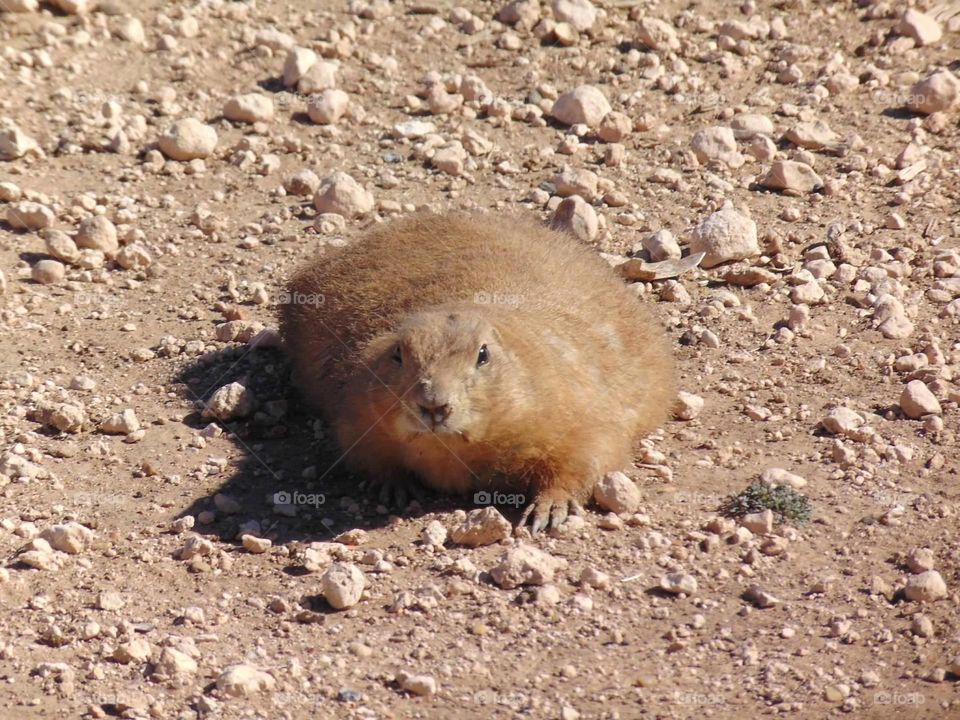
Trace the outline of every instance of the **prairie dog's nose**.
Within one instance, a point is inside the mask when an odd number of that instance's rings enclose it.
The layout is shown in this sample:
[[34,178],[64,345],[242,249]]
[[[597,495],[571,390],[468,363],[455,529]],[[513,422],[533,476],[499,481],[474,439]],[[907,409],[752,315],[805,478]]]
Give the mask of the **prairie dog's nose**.
[[441,423],[449,417],[452,409],[448,403],[432,405],[426,405],[418,402],[419,408],[424,416],[428,417],[435,424]]

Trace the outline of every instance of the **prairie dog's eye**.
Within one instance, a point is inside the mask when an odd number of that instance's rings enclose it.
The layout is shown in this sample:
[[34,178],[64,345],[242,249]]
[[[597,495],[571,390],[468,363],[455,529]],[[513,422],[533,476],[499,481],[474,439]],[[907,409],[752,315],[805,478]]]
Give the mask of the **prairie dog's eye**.
[[489,361],[489,353],[486,343],[480,347],[477,359],[477,366],[479,367],[485,364]]
[[402,367],[403,362],[402,353],[400,345],[397,345],[394,349],[391,358],[398,367]]

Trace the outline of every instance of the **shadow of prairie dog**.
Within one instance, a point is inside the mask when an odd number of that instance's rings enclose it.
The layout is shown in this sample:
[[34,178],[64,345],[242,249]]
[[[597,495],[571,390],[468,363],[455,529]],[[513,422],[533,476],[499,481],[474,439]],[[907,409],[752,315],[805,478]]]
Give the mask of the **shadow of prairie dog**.
[[482,214],[419,214],[375,227],[367,236],[345,248],[320,255],[301,268],[289,282],[289,301],[281,309],[281,330],[293,367],[294,381],[309,402],[334,427],[347,466],[392,490],[403,489],[413,474],[429,487],[446,492],[502,491],[523,494],[533,501],[524,514],[535,530],[557,524],[589,497],[603,473],[628,466],[635,441],[665,420],[675,399],[671,352],[658,323],[600,257],[574,239],[524,219]]

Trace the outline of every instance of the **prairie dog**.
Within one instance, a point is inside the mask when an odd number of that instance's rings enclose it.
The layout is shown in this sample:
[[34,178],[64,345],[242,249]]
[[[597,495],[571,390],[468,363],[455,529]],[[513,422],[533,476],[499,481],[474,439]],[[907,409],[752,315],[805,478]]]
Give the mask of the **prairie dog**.
[[519,493],[532,501],[523,515],[535,532],[548,525],[557,526],[589,497],[602,475],[629,464],[635,441],[665,420],[675,399],[671,351],[659,325],[601,257],[575,239],[523,218],[488,215],[422,213],[375,227],[362,240],[310,260],[289,280],[289,302],[281,307],[281,331],[293,368],[294,381],[309,403],[333,427],[349,468],[388,488],[402,489],[413,476],[437,491],[457,493],[491,490]]

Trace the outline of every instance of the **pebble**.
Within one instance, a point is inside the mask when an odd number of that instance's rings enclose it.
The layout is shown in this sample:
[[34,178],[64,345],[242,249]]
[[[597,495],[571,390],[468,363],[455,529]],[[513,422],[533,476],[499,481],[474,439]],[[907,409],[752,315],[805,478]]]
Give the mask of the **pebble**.
[[558,22],[567,23],[579,32],[585,32],[591,29],[596,21],[597,11],[593,4],[588,0],[553,0],[551,6],[554,17]]
[[311,196],[316,192],[319,187],[321,182],[319,177],[312,170],[306,169],[302,169],[284,177],[283,182],[283,186],[288,194],[299,196]]
[[253,411],[255,403],[253,393],[238,381],[218,388],[206,403],[202,412],[203,418],[211,418],[226,421],[248,417]]
[[596,485],[593,494],[594,499],[601,508],[619,514],[627,514],[637,512],[640,508],[642,501],[642,495],[636,483],[621,471],[614,471],[606,474]]
[[741,525],[757,535],[768,535],[773,531],[774,523],[774,515],[771,510],[767,509],[757,513],[751,513],[743,516],[740,520]]
[[815,280],[814,280],[794,286],[791,290],[790,297],[791,302],[798,305],[816,305],[822,303],[825,298],[825,293],[820,283]]
[[121,248],[117,253],[115,258],[118,265],[124,269],[140,271],[146,269],[153,263],[153,259],[146,247],[139,243],[132,243]]
[[572,125],[583,124],[590,128],[597,128],[603,119],[612,109],[608,101],[602,91],[592,85],[581,85],[560,95],[554,103],[550,115],[563,124]]
[[215,129],[195,118],[186,118],[177,121],[159,138],[158,147],[163,154],[174,161],[190,161],[196,159],[206,158],[212,155],[217,145],[218,137]]
[[960,103],[960,80],[951,71],[943,69],[935,72],[918,82],[911,88],[907,105],[910,110],[924,114],[930,114],[949,111]]
[[75,521],[62,524],[54,525],[44,530],[40,535],[42,539],[46,540],[53,549],[75,555],[84,551],[93,538],[93,531]]
[[334,563],[324,573],[321,578],[321,591],[324,597],[331,606],[338,610],[347,609],[359,603],[366,585],[366,579],[362,571],[355,565],[351,563]]
[[947,597],[947,586],[940,573],[935,570],[930,570],[911,575],[908,579],[903,592],[908,600],[920,602],[932,602]]
[[348,218],[364,215],[372,211],[375,205],[373,195],[365,189],[351,176],[343,172],[337,172],[323,180],[314,197],[313,202],[317,211],[321,213],[333,213]]
[[259,93],[250,93],[231,97],[225,104],[222,111],[225,118],[231,121],[250,124],[259,122],[270,123],[274,118],[274,103],[270,97]]
[[688,392],[680,391],[678,394],[677,401],[674,412],[674,417],[679,420],[688,421],[692,420],[699,416],[703,409],[705,404],[704,399],[700,396]]
[[435,694],[438,690],[438,684],[436,680],[433,676],[426,674],[416,674],[402,671],[396,675],[397,682],[401,689],[416,695],[423,696],[430,696]]
[[499,559],[499,563],[490,570],[490,574],[495,583],[502,588],[507,590],[526,585],[544,585],[552,582],[557,571],[566,567],[568,563],[562,558],[556,558],[533,546],[521,543],[507,550]]
[[101,432],[111,434],[128,434],[136,431],[140,429],[141,425],[136,415],[134,410],[128,408],[119,413],[115,414],[103,422],[100,427]]
[[805,194],[823,187],[823,182],[819,175],[807,164],[795,161],[782,160],[774,162],[769,170],[759,181],[760,185],[768,189],[786,191]]
[[643,17],[637,27],[637,37],[642,44],[655,51],[674,51],[680,49],[680,42],[675,30],[670,24],[660,19],[652,17]]
[[328,88],[310,97],[307,106],[308,115],[311,121],[317,124],[333,124],[340,120],[346,113],[349,106],[350,99],[348,94],[343,90],[332,88]]
[[749,140],[759,135],[770,136],[774,133],[774,123],[767,115],[748,113],[737,115],[731,119],[730,126],[737,140]]
[[76,246],[81,249],[97,250],[111,257],[119,247],[118,235],[115,225],[107,218],[101,215],[96,215],[84,219],[80,224],[74,239]]
[[97,603],[97,608],[106,611],[110,612],[119,610],[125,607],[126,603],[122,595],[115,591],[103,591],[98,594]]
[[40,230],[51,227],[55,220],[54,213],[47,206],[31,201],[22,201],[8,207],[6,213],[6,221],[14,230]]
[[65,279],[66,270],[65,266],[60,262],[56,260],[45,259],[37,262],[31,267],[31,279],[38,283],[46,285],[57,284],[61,283]]
[[757,585],[751,585],[745,592],[743,597],[757,607],[763,609],[767,609],[782,604],[782,601],[769,592]]
[[488,545],[507,539],[512,535],[512,525],[494,506],[488,506],[483,508],[470,511],[462,522],[452,528],[450,532],[450,538],[455,544],[476,547]]
[[808,483],[806,479],[798,475],[781,468],[770,468],[762,472],[760,478],[762,482],[775,486],[780,486],[784,485],[798,490],[806,487]]
[[134,638],[119,645],[115,650],[113,654],[113,659],[123,664],[138,663],[143,663],[149,660],[152,654],[152,648],[149,642],[142,638]]
[[661,229],[646,238],[642,241],[642,248],[648,252],[651,262],[659,262],[667,260],[679,260],[682,256],[682,250],[673,233],[666,229]]
[[584,586],[602,590],[610,589],[612,582],[610,575],[593,567],[586,567],[581,573],[579,578],[580,584]]
[[715,161],[723,163],[732,168],[740,167],[745,161],[743,156],[739,151],[734,132],[731,128],[722,126],[715,126],[700,130],[694,134],[690,145],[699,162],[705,165]]
[[796,125],[784,134],[784,139],[800,147],[812,150],[819,150],[836,145],[840,140],[839,136],[823,121],[818,120],[814,122],[803,122]]
[[9,161],[18,159],[28,154],[40,154],[40,149],[37,141],[23,132],[16,125],[0,127],[0,160]]
[[198,664],[192,657],[181,651],[171,647],[164,647],[154,668],[154,674],[168,678],[173,678],[194,675],[198,669]]
[[669,573],[661,577],[659,587],[666,592],[673,594],[681,594],[691,595],[697,592],[698,586],[696,578],[690,574],[678,573]]
[[551,225],[553,229],[569,233],[583,242],[592,242],[597,238],[599,231],[599,219],[592,205],[577,194],[564,199],[557,207],[552,217]]
[[864,423],[864,419],[856,412],[846,407],[841,406],[831,409],[828,413],[821,421],[821,425],[829,432],[833,434],[848,434],[853,432],[860,428]]
[[899,34],[913,39],[917,46],[929,45],[939,42],[943,36],[942,28],[936,19],[925,13],[912,8],[905,11],[896,29]]
[[244,548],[252,554],[260,554],[264,553],[272,547],[272,541],[267,538],[262,538],[249,534],[245,534],[241,536],[241,543]]
[[633,123],[630,117],[622,112],[612,111],[604,115],[597,130],[597,137],[602,141],[608,143],[619,143],[631,133],[633,128]]
[[706,252],[701,265],[708,268],[730,261],[746,259],[760,254],[760,248],[758,243],[756,223],[750,218],[731,208],[724,208],[706,217],[694,231],[690,244],[690,253]]
[[911,632],[918,637],[929,638],[933,636],[935,632],[933,623],[926,615],[918,614],[913,616],[911,623]]
[[912,419],[919,419],[926,415],[939,415],[943,412],[940,403],[924,382],[920,380],[914,380],[907,383],[902,392],[899,403],[901,408],[906,416]]
[[448,534],[447,530],[441,522],[437,520],[431,520],[422,530],[420,536],[421,540],[425,545],[437,548],[442,548],[446,542]]
[[219,675],[216,681],[216,686],[221,695],[228,697],[248,697],[258,693],[272,691],[276,685],[276,681],[272,675],[251,665],[243,664],[239,664],[226,667]]
[[452,176],[459,176],[463,174],[466,161],[468,157],[466,151],[460,142],[453,142],[437,150],[431,159],[431,166],[439,171]]
[[908,555],[906,559],[907,564],[911,572],[917,574],[934,569],[935,565],[935,558],[932,550],[928,548],[914,548]]
[[285,87],[291,87],[297,85],[311,67],[317,62],[318,58],[317,54],[311,49],[304,47],[293,47],[287,53],[284,64],[282,74],[282,82]]

